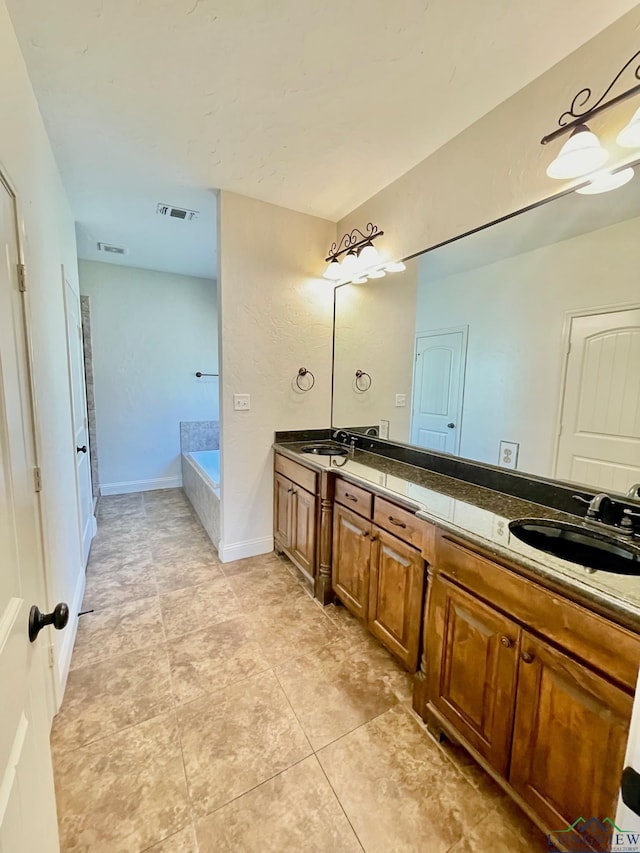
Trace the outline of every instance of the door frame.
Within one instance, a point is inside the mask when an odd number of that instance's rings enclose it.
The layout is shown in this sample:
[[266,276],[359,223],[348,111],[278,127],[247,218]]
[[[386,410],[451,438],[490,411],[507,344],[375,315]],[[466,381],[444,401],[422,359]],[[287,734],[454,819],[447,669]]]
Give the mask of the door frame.
[[[37,400],[37,384],[35,380],[33,338],[31,323],[30,294],[27,269],[27,287],[22,293],[22,319],[26,344],[24,356],[26,371],[26,380],[29,393],[26,403],[30,410],[32,428],[29,435],[24,437],[31,442],[35,467],[41,469],[42,450],[41,441],[42,427]],[[36,498],[35,503],[39,544],[41,575],[38,581],[41,592],[41,601],[48,611],[53,607],[50,584],[51,575],[45,544],[48,540],[46,517],[44,509],[42,492],[35,492]],[[9,194],[13,202],[18,262],[26,270],[26,262],[24,248],[27,241],[25,224],[20,197],[17,191],[17,184],[12,180],[11,175],[4,162],[0,159],[0,182]],[[55,676],[54,666],[50,663],[47,673],[43,673],[47,714],[50,725],[62,702],[62,692]]]
[[565,396],[571,336],[574,319],[602,314],[620,312],[631,310],[640,310],[640,301],[609,304],[583,309],[573,309],[565,312],[563,324],[561,355],[559,370],[559,387],[555,427],[555,434],[551,472],[550,477],[558,480],[557,471]]
[[[411,404],[409,437],[413,435],[415,385],[418,348],[418,340],[422,337],[443,334],[462,333],[463,339],[461,353],[460,378],[460,406],[459,417],[460,427],[457,433],[456,449],[454,453],[445,455],[459,456],[462,434],[464,403],[466,380],[466,368],[468,349],[469,325],[466,325],[421,331],[416,331],[414,340],[412,381],[411,386]],[[428,452],[440,453],[445,451],[435,451],[429,450]]]

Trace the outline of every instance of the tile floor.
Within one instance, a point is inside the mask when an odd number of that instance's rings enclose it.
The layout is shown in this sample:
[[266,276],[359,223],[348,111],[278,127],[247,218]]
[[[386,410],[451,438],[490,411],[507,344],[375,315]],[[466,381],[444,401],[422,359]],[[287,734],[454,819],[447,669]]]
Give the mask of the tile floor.
[[52,733],[62,851],[101,853],[210,853],[222,851],[423,851],[429,853],[526,853],[546,850],[546,841],[463,751],[435,743],[410,710],[411,679],[342,607],[323,608],[304,591],[289,564],[272,555],[222,565],[181,490],[102,498],[98,534],[92,550],[83,608],[96,611],[81,618],[65,699]]

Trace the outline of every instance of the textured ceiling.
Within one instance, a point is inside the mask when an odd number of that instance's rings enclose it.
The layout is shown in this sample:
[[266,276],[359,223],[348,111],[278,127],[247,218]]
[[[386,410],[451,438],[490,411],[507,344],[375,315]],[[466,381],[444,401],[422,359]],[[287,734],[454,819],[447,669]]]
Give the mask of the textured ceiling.
[[336,221],[634,6],[629,0],[538,0],[534,3],[511,0],[321,0],[56,0],[8,0],[8,5],[81,232],[84,256],[93,240],[125,243],[131,250],[126,262],[144,267],[160,240],[165,254],[155,268],[179,267],[182,272],[211,275],[215,261],[210,244],[195,253],[190,242],[183,246],[184,230],[174,237],[158,227],[154,205],[160,201],[203,210],[200,227],[215,240],[214,188],[226,189]]

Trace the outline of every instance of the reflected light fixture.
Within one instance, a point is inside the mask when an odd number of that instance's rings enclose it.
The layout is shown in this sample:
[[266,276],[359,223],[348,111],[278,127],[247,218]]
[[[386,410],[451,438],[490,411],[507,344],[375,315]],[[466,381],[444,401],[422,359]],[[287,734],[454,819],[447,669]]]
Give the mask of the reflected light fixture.
[[618,145],[625,148],[640,148],[640,107],[634,114],[630,121],[619,133],[616,140]]
[[373,244],[373,240],[383,234],[374,223],[367,223],[365,234],[356,227],[342,236],[341,241],[333,243],[326,259],[328,266],[323,274],[324,278],[337,284],[344,284],[349,282],[357,284],[365,283],[369,278],[383,278],[387,272],[399,272],[405,270],[405,265],[401,262],[389,262],[384,259]]
[[607,192],[618,188],[629,182],[634,177],[634,169],[630,167],[614,172],[605,172],[596,174],[591,177],[589,183],[582,187],[576,190],[577,194],[592,195]]
[[[609,154],[602,146],[598,138],[586,124],[598,114],[627,99],[640,94],[640,49],[625,63],[599,98],[595,100],[591,88],[586,87],[577,92],[567,110],[560,115],[557,128],[542,138],[541,144],[546,145],[561,136],[570,133],[569,139],[565,142],[557,156],[549,165],[546,172],[549,177],[559,179],[568,179],[586,176],[598,171],[609,158]],[[577,190],[583,194],[593,194],[610,190],[622,185],[632,178],[633,174],[624,169],[616,172],[611,171],[595,174],[587,186]],[[617,138],[618,145],[627,148],[640,148],[640,109],[637,109],[627,126],[620,131]],[[608,97],[624,75],[633,68],[634,86]]]

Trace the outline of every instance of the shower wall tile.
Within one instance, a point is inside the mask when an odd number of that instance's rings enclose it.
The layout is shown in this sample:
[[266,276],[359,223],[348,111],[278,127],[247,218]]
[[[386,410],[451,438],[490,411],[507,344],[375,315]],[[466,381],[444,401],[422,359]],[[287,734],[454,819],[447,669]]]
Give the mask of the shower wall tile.
[[93,497],[97,498],[99,494],[99,468],[95,396],[95,387],[93,365],[90,298],[86,296],[80,296],[81,312],[81,320],[83,331],[83,344],[86,390],[88,426]]
[[218,450],[220,443],[220,434],[219,421],[189,421],[191,422],[180,422],[181,448],[182,453],[187,453],[192,451],[209,450]]

